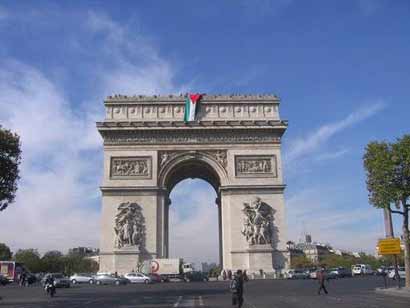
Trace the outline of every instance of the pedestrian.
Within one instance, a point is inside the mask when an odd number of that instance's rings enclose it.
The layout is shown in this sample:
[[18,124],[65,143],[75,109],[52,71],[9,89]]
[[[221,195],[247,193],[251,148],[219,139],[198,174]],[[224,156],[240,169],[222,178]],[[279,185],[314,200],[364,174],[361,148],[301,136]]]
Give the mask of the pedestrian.
[[228,270],[228,279],[231,280],[232,280],[232,271],[230,270]]
[[325,271],[326,270],[322,267],[318,273],[317,272],[317,277],[319,285],[318,294],[320,295],[321,293],[322,288],[323,290],[326,293],[324,294],[328,294],[328,292],[325,286],[326,275]]
[[244,270],[243,275],[243,279],[246,283],[249,279],[247,274],[247,270]]
[[227,274],[225,270],[223,270],[222,276],[224,281],[225,280],[227,279]]
[[26,274],[24,270],[23,271],[20,276],[19,282],[20,286],[25,286],[26,276]]
[[244,283],[242,271],[241,270],[237,270],[236,274],[234,276],[233,280],[232,280],[230,285],[230,289],[232,293],[232,304],[233,306],[238,305],[239,308],[241,308],[243,303],[243,283]]

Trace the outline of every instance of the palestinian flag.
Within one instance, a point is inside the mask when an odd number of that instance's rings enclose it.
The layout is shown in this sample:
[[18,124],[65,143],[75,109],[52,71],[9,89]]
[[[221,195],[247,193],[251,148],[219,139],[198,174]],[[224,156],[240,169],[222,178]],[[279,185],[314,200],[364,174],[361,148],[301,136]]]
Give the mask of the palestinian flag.
[[202,97],[202,95],[200,94],[190,94],[186,97],[185,101],[185,105],[184,122],[187,122],[194,121],[198,107],[199,102]]

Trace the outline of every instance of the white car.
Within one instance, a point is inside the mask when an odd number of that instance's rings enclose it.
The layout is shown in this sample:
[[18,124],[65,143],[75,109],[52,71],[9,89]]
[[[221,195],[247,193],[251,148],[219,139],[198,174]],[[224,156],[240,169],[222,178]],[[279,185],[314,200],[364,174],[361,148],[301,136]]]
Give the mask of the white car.
[[352,269],[352,276],[361,275],[369,275],[373,274],[373,271],[370,265],[366,264],[356,264]]
[[125,279],[126,278],[132,283],[144,283],[146,284],[151,283],[151,278],[141,273],[132,273],[134,272],[124,275]]
[[[405,279],[405,268],[403,267],[399,267],[398,270],[398,272],[400,279]],[[388,276],[389,278],[394,279],[395,279],[395,269],[393,269],[389,272]]]

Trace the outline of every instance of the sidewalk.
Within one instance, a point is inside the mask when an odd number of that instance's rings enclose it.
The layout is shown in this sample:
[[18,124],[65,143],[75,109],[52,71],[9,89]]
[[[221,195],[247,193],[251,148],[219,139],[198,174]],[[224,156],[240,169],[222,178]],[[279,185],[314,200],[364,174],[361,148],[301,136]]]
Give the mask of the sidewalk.
[[397,296],[406,297],[410,298],[410,288],[403,287],[399,289],[396,287],[391,287],[391,288],[384,289],[386,288],[376,288],[375,291],[376,293],[393,296]]

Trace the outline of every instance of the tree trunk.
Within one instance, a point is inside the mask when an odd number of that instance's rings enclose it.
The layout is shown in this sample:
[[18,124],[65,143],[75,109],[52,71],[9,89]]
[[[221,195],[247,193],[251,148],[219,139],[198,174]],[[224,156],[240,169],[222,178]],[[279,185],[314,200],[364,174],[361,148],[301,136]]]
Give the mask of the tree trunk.
[[405,267],[405,278],[406,276],[405,286],[410,289],[410,242],[409,221],[409,213],[406,207],[404,205],[404,216],[402,230],[403,228],[403,240],[405,251],[404,257]]

